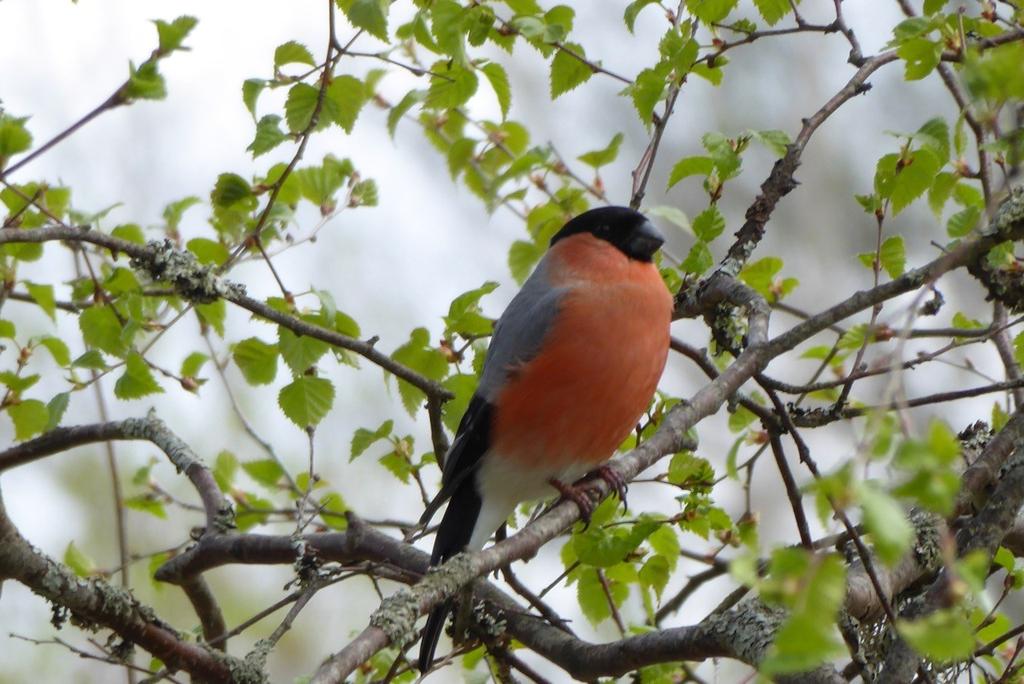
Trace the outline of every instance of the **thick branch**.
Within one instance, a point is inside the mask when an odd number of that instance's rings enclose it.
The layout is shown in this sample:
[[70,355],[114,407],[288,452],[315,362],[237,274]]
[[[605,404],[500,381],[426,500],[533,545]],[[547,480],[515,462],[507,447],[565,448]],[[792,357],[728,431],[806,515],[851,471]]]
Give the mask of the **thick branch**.
[[171,670],[183,669],[204,681],[215,682],[253,683],[267,681],[260,670],[251,668],[241,661],[222,654],[217,654],[180,637],[175,631],[158,619],[150,608],[141,604],[128,592],[97,578],[83,579],[76,576],[64,566],[36,550],[21,536],[7,517],[0,500],[0,578],[16,580],[58,607],[68,610],[76,623],[87,628],[105,627],[112,630],[127,641],[137,644],[158,658]]
[[207,529],[219,531],[233,527],[233,512],[230,504],[224,497],[209,470],[194,453],[188,445],[167,428],[166,424],[151,411],[145,418],[134,418],[121,421],[57,428],[37,438],[18,444],[0,453],[0,473],[4,470],[77,447],[85,444],[115,440],[147,440],[162,450],[178,471],[185,474],[199,493],[206,515]]

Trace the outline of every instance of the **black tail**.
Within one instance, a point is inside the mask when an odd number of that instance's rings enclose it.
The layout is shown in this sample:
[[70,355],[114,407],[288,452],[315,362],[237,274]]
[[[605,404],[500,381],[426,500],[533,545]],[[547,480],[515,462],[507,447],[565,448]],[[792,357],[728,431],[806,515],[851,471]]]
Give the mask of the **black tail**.
[[[431,566],[437,566],[465,549],[470,539],[481,508],[481,499],[476,490],[474,478],[470,477],[465,480],[455,489],[438,529],[431,557]],[[435,650],[447,617],[453,607],[451,601],[447,601],[431,611],[424,628],[420,648],[418,666],[421,673],[425,673],[430,667],[433,661]]]

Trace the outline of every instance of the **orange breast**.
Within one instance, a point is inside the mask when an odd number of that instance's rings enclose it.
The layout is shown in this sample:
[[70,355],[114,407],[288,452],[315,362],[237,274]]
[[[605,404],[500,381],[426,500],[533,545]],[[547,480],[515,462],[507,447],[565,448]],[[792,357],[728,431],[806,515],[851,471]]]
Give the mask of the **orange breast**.
[[672,299],[654,265],[630,260],[610,244],[588,234],[563,239],[552,250],[557,267],[551,275],[554,285],[568,285],[571,289],[561,303],[560,312],[538,355],[511,374],[510,380],[498,396],[492,435],[494,451],[527,467],[559,469],[576,464],[597,465],[611,457],[636,424],[651,399],[665,365],[669,345]]

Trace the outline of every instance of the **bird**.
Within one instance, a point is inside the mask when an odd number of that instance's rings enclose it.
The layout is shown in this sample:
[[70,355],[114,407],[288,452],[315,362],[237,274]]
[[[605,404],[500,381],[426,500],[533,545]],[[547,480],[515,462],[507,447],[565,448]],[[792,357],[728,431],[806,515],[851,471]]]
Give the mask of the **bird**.
[[[495,324],[476,390],[463,416],[444,461],[440,491],[427,507],[420,521],[424,527],[444,502],[449,502],[436,534],[429,565],[436,566],[465,550],[480,550],[520,502],[551,497],[556,493],[576,502],[587,521],[594,503],[571,484],[588,472],[604,478],[625,502],[625,482],[606,463],[637,425],[655,393],[668,356],[673,298],[652,260],[665,239],[644,215],[627,207],[604,206],[574,216],[551,239],[548,249]],[[443,625],[452,607],[449,601],[430,612],[422,636],[418,665],[423,674],[430,668]]]

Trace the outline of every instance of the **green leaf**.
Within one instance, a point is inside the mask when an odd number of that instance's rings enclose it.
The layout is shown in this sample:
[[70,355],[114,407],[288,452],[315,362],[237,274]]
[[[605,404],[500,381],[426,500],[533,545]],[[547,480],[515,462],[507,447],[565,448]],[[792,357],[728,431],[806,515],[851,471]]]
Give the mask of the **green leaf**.
[[56,321],[56,304],[53,286],[48,284],[35,284],[28,281],[24,281],[27,290],[34,302],[41,307],[52,320]]
[[[202,203],[199,197],[193,196],[188,196],[170,203],[165,206],[162,215],[167,224],[168,230],[176,230],[179,226],[185,212],[192,207]],[[141,237],[141,230],[140,232],[140,242],[144,242],[144,238]]]
[[668,481],[674,484],[682,486],[694,486],[702,484],[708,484],[714,477],[714,472],[707,460],[697,456],[690,452],[681,452],[674,455],[670,461],[667,474]]
[[123,89],[124,99],[131,100],[143,99],[158,100],[164,99],[167,93],[164,79],[158,71],[156,59],[151,59],[136,68],[132,62],[129,66],[129,78]]
[[32,136],[24,125],[28,117],[16,118],[0,111],[0,170],[4,167],[6,160],[13,155],[26,151],[32,147]]
[[892,204],[893,215],[897,215],[904,208],[927,191],[931,186],[941,166],[939,159],[930,150],[922,148],[915,151],[910,158],[906,160],[901,168],[897,168],[892,184],[890,197]]
[[18,395],[33,386],[40,378],[40,374],[35,374],[24,376],[19,375],[11,370],[0,371],[0,384],[4,385],[10,389],[13,394]]
[[389,8],[390,4],[388,0],[337,0],[340,7],[352,25],[357,28],[363,29],[383,41],[388,41],[387,22]]
[[608,568],[621,562],[633,551],[660,525],[652,520],[648,519],[634,525],[628,530],[620,527],[614,528],[598,528],[594,525],[583,532],[573,534],[572,541],[576,555],[580,562],[591,566]]
[[753,0],[760,14],[769,26],[773,26],[781,19],[791,12],[792,7],[789,0]]
[[639,571],[639,578],[642,585],[652,588],[660,600],[662,593],[668,582],[670,575],[670,568],[668,560],[662,555],[649,557]]
[[197,18],[190,16],[181,16],[170,22],[159,20],[154,21],[157,28],[159,41],[159,52],[166,54],[176,50],[184,49],[181,44],[198,22]]
[[256,115],[256,104],[260,94],[267,85],[267,81],[260,79],[248,79],[243,82],[242,90],[243,102],[255,121]]
[[[588,567],[579,576],[577,582],[577,600],[586,618],[595,625],[609,618],[611,614],[606,594],[596,570]],[[613,599],[617,597],[622,602],[628,595],[628,587],[617,583],[612,588]]]
[[899,561],[914,541],[914,528],[909,522],[903,510],[893,498],[870,483],[864,483],[859,489],[860,498],[864,513],[864,524],[870,534],[877,554],[884,563],[890,566]]
[[653,216],[661,218],[678,227],[684,231],[692,235],[693,233],[692,225],[684,212],[677,207],[666,205],[657,205],[646,209],[648,216]]
[[319,507],[323,513],[322,517],[326,525],[332,529],[341,530],[347,529],[348,520],[344,515],[349,509],[341,495],[336,492],[327,492],[320,500]]
[[699,48],[698,42],[686,36],[678,29],[673,27],[666,31],[659,43],[659,51],[662,56],[661,64],[670,66],[676,73],[675,78],[680,78],[689,72],[698,56]]
[[163,519],[167,518],[166,510],[162,502],[150,495],[143,494],[125,499],[124,504],[127,508],[140,511],[154,516]]
[[937,611],[924,618],[913,621],[900,620],[896,625],[901,636],[919,653],[934,661],[941,662],[959,661],[970,656],[975,647],[974,631],[969,621],[955,608]]
[[922,145],[933,152],[943,164],[950,159],[950,137],[949,126],[943,118],[937,116],[923,124],[913,138],[920,141]]
[[44,403],[38,400],[29,399],[7,407],[7,411],[14,425],[15,431],[15,439],[19,441],[27,439],[45,430],[49,422],[50,416],[49,411]]
[[334,114],[333,121],[339,125],[347,133],[351,133],[360,112],[370,94],[364,82],[350,75],[340,75],[333,80],[326,91],[326,98],[334,104]]
[[667,187],[670,188],[685,178],[690,176],[697,175],[707,176],[714,170],[714,162],[710,157],[704,156],[691,156],[682,158],[675,164],[671,170]]
[[316,110],[319,97],[319,88],[300,82],[293,85],[289,90],[285,104],[285,115],[287,124],[290,131],[295,134],[304,132],[310,127],[313,115]]
[[278,46],[275,50],[274,57],[274,68],[276,72],[283,65],[292,63],[305,64],[309,66],[316,66],[316,62],[308,48],[301,44],[295,41],[288,41]]
[[38,338],[36,342],[47,349],[57,364],[62,367],[67,367],[70,363],[70,353],[68,347],[64,341],[57,337],[47,335]]
[[955,238],[963,237],[970,233],[977,225],[982,215],[981,209],[972,205],[952,215],[948,221],[946,226],[949,236]]
[[[782,157],[786,154],[788,147],[791,143],[789,135],[783,131],[779,130],[766,130],[762,131],[750,131],[751,136],[763,144],[777,156]],[[789,4],[788,0],[784,0],[788,10]],[[773,2],[777,0],[768,0]]]
[[869,343],[874,341],[874,335],[869,333],[867,324],[857,324],[848,329],[841,337],[837,344],[838,349],[850,351],[859,349],[865,342],[865,338]]
[[897,55],[905,61],[905,67],[904,78],[909,81],[922,79],[931,73],[939,63],[941,56],[942,46],[922,37],[907,40],[897,47]]
[[241,464],[242,469],[252,478],[257,482],[269,488],[276,488],[276,487],[284,475],[284,471],[281,466],[277,461],[268,458],[260,460],[245,462]]
[[107,367],[102,354],[95,350],[89,350],[82,354],[72,362],[72,367],[84,368],[96,370],[105,370]]
[[275,379],[277,370],[278,346],[266,343],[255,337],[250,337],[240,342],[234,346],[232,353],[233,358],[248,383],[254,385],[269,384]]
[[238,174],[230,173],[222,173],[218,177],[210,197],[212,204],[217,207],[227,208],[243,200],[253,197],[253,191],[248,182]]
[[448,315],[444,318],[446,330],[461,334],[466,337],[489,334],[493,326],[491,320],[484,317],[481,313],[479,302],[482,297],[494,291],[499,286],[496,282],[488,281],[478,288],[465,292],[454,299],[450,305]]
[[761,673],[770,676],[788,673],[806,672],[825,662],[834,658],[845,652],[842,641],[838,639],[834,628],[825,620],[813,614],[801,613],[790,616],[779,630],[773,647],[759,669]]
[[14,339],[16,334],[16,328],[13,322],[8,320],[0,319],[0,339]]
[[227,248],[223,243],[207,238],[193,238],[186,243],[187,249],[195,255],[198,261],[202,264],[207,264],[222,265],[227,261],[230,255]]
[[522,284],[530,273],[535,265],[543,255],[544,248],[532,242],[519,240],[514,242],[509,251],[508,263],[511,274],[517,283]]
[[195,311],[203,322],[213,328],[218,335],[223,337],[225,331],[224,324],[226,317],[226,305],[224,300],[218,300],[211,303],[205,304],[195,304]]
[[711,67],[704,63],[695,64],[690,72],[708,81],[715,86],[721,85],[724,75],[722,68],[728,63],[728,59],[724,57],[718,57],[715,62],[715,66]]
[[122,338],[122,327],[117,317],[110,306],[102,305],[96,305],[83,310],[79,315],[79,324],[85,344],[116,356],[122,355],[126,351],[126,346]]
[[268,515],[265,511],[274,507],[273,503],[252,493],[246,492],[237,492],[234,497],[239,500],[239,506],[235,517],[235,521],[238,531],[244,532],[259,524],[266,522]]
[[362,454],[371,446],[378,441],[385,439],[391,434],[393,427],[393,420],[387,420],[380,425],[376,430],[372,431],[365,428],[358,428],[355,432],[351,441],[350,452],[350,462]]
[[579,156],[579,160],[595,169],[613,162],[618,156],[619,149],[624,138],[623,133],[616,133],[608,144],[604,149],[591,151]]
[[329,350],[329,345],[324,341],[308,336],[296,334],[283,326],[278,326],[278,348],[284,361],[296,374],[300,374],[315,365],[318,360]]
[[69,404],[71,395],[67,392],[62,392],[54,396],[47,404],[47,408],[49,415],[49,419],[45,429],[48,431],[58,427]]
[[317,425],[332,407],[335,393],[334,385],[328,379],[309,376],[300,376],[291,383],[282,388],[278,397],[278,404],[287,417],[298,426],[304,429],[308,427]]
[[140,291],[141,287],[138,280],[130,269],[117,266],[103,282],[103,287],[111,294],[116,296],[130,292],[136,292]]
[[79,577],[89,577],[96,569],[95,562],[85,554],[72,541],[68,543],[61,561]]
[[233,482],[238,469],[238,461],[235,455],[229,451],[224,450],[219,452],[215,460],[212,472],[217,483],[221,490],[226,491],[233,489]]
[[675,526],[668,524],[663,524],[650,535],[647,540],[653,550],[658,554],[666,559],[670,569],[674,571],[678,563],[681,546],[676,530]]
[[634,32],[636,18],[643,9],[649,5],[656,4],[659,0],[633,0],[626,8],[624,14],[624,21],[626,26],[630,33]]
[[437,62],[432,68],[431,82],[426,96],[425,105],[431,108],[442,109],[452,109],[465,104],[476,91],[478,87],[478,79],[474,71],[454,63],[444,62]]
[[142,356],[136,352],[132,352],[125,358],[125,371],[117,380],[114,388],[115,396],[121,399],[135,399],[155,393],[162,393],[164,390],[154,378],[149,367]]
[[[943,422],[934,419],[930,425],[926,440],[908,439],[899,445],[892,462],[894,468],[906,474],[908,478],[892,491],[895,495],[912,499],[919,505],[945,515],[950,512],[960,484],[960,479],[950,467],[960,456],[960,444],[954,432]],[[958,325],[955,317],[953,325]]]
[[779,630],[768,656],[758,669],[768,676],[785,673],[807,671],[845,651],[835,628],[836,615],[846,595],[845,568],[843,562],[834,554],[813,558],[802,549],[781,549],[772,554],[771,581],[781,586],[783,603],[791,608],[790,615]]
[[[407,343],[395,350],[392,355],[393,359],[432,380],[439,381],[446,375],[448,367],[448,361],[444,354],[438,349],[430,345],[430,337],[427,329],[421,327],[413,330]],[[410,415],[414,415],[425,399],[425,394],[419,389],[405,381],[400,379],[398,383],[400,395],[404,406]]]
[[883,242],[879,253],[881,264],[890,277],[894,279],[902,275],[905,269],[906,259],[904,243],[902,236],[895,235],[887,238]]
[[710,132],[702,136],[702,144],[709,152],[714,164],[723,180],[734,177],[739,173],[742,161],[739,152],[740,147],[736,142],[717,132]]
[[376,206],[378,203],[378,193],[376,181],[372,179],[365,179],[353,185],[350,194],[350,206]]
[[209,356],[199,352],[191,352],[183,361],[180,368],[180,376],[196,378],[204,364],[209,360]]
[[508,77],[504,68],[499,64],[495,62],[489,62],[480,68],[489,82],[494,92],[501,111],[503,120],[507,117],[511,103],[511,90]]
[[929,205],[936,217],[940,216],[945,205],[949,198],[952,191],[958,180],[958,175],[947,172],[943,172],[937,174],[931,188],[929,189],[928,198]]
[[[478,384],[478,378],[476,373],[455,373],[446,378],[442,384],[446,389],[454,394],[454,398],[445,403],[442,419],[446,427],[454,433],[458,428],[461,418],[465,412]],[[474,358],[474,371],[478,362],[482,362],[482,353],[478,352]]]
[[252,153],[254,158],[270,151],[290,137],[280,129],[281,116],[271,114],[261,118],[257,124],[255,135],[253,140],[246,149]]
[[400,481],[404,484],[408,484],[413,471],[413,469],[408,459],[397,451],[392,451],[380,457],[377,461],[383,466]]
[[756,415],[744,406],[738,405],[730,414],[727,423],[730,432],[738,433],[746,429],[752,423],[756,420]]
[[714,262],[713,257],[706,243],[698,241],[691,248],[681,267],[685,272],[699,275],[706,271]]
[[122,239],[141,245],[145,244],[145,236],[141,227],[136,224],[122,224],[114,228],[111,232],[112,236]]
[[466,66],[465,49],[465,39],[468,27],[468,15],[460,4],[451,0],[434,0],[431,7],[431,15],[432,21],[431,34],[436,40],[437,51],[450,57],[461,65]]
[[391,108],[387,118],[387,125],[389,134],[393,139],[398,123],[407,112],[416,104],[423,101],[427,92],[420,90],[411,90],[396,105]]
[[725,220],[718,209],[716,205],[711,205],[695,217],[692,223],[692,228],[696,236],[704,242],[709,243],[721,234],[725,227]]
[[666,75],[654,69],[645,69],[638,74],[633,85],[628,88],[635,108],[642,123],[646,126],[651,126],[654,109],[660,100],[666,86]]
[[940,11],[944,6],[948,0],[925,0],[923,8],[924,14],[928,15],[932,15]]
[[783,260],[777,257],[765,257],[744,267],[741,271],[739,276],[742,281],[766,297],[770,296],[776,274],[783,268]]
[[738,0],[686,0],[686,8],[703,23],[708,24],[719,23],[728,16],[738,3]]
[[352,174],[354,170],[350,161],[346,159],[339,160],[331,155],[327,155],[320,166],[307,167],[299,169],[293,173],[292,177],[301,196],[321,208],[332,206],[334,202],[334,195]]
[[566,43],[563,48],[557,51],[551,63],[550,76],[550,92],[552,100],[574,89],[591,78],[594,73],[590,66],[568,52],[585,58],[584,50],[580,45],[573,43]]
[[924,17],[911,17],[901,22],[894,27],[892,44],[901,44],[911,39],[920,37],[929,33],[934,27],[933,23],[928,19]]

